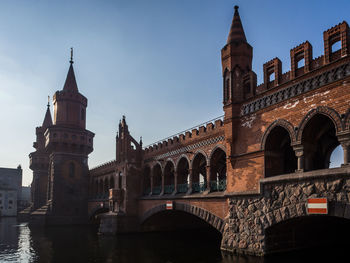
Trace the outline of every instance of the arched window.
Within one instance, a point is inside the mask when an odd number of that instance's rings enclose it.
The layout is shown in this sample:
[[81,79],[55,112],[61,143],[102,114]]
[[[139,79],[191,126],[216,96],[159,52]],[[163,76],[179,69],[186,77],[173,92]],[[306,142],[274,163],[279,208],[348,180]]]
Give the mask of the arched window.
[[69,177],[73,178],[75,175],[75,164],[72,162],[70,162],[69,165]]

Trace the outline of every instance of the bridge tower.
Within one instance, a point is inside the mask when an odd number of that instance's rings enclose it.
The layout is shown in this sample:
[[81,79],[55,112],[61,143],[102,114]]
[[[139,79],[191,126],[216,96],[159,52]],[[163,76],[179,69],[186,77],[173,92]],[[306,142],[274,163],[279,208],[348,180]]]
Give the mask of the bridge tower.
[[[238,6],[234,6],[235,10],[226,45],[222,48],[221,53],[223,84],[223,107],[225,114],[224,120],[225,126],[226,147],[228,156],[233,156],[233,148],[235,143],[234,130],[239,124],[239,119],[241,104],[244,101],[254,96],[256,92],[257,80],[256,75],[252,70],[253,49],[247,41],[238,10]],[[228,174],[231,174],[229,162],[228,164],[227,162]]]
[[69,69],[63,90],[56,92],[53,97],[54,113],[53,125],[50,125],[45,132],[45,149],[49,157],[47,194],[48,193],[45,209],[41,209],[41,215],[45,215],[45,223],[48,225],[63,224],[79,224],[87,222],[87,214],[88,187],[89,179],[88,156],[93,150],[93,140],[94,134],[86,129],[86,115],[87,99],[79,92],[73,68],[73,61],[71,57]]
[[50,110],[50,106],[48,102],[46,113],[42,125],[36,128],[36,140],[33,144],[33,146],[36,150],[29,155],[30,159],[30,169],[33,170],[33,180],[31,186],[31,192],[33,205],[31,210],[35,210],[46,204],[47,196],[47,187],[49,156],[45,150],[45,138],[44,134],[47,128],[52,125],[52,120]]

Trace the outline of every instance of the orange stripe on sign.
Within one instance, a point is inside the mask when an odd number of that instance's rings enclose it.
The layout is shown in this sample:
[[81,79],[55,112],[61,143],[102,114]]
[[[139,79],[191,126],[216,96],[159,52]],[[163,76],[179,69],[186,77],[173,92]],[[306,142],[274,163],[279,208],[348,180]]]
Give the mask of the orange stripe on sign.
[[308,203],[327,203],[327,199],[325,198],[310,198],[312,199],[308,199]]
[[325,208],[308,208],[308,213],[311,214],[315,213],[316,214],[327,214],[327,209]]

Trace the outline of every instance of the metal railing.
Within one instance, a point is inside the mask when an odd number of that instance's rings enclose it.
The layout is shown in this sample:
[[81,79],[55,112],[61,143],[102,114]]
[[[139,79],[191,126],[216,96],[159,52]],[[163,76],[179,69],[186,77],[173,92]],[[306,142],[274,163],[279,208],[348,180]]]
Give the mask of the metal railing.
[[154,186],[152,190],[152,194],[155,195],[159,195],[160,194],[162,189],[161,186]]
[[226,189],[226,179],[218,181],[210,181],[210,190],[213,191],[225,191]]
[[187,193],[188,189],[188,185],[187,183],[185,184],[178,184],[177,187],[177,192],[180,193]]
[[164,194],[170,194],[174,192],[175,188],[176,187],[172,184],[173,185],[164,185]]
[[192,188],[193,192],[201,192],[205,191],[207,187],[207,183],[205,182],[198,183],[196,182],[192,184]]

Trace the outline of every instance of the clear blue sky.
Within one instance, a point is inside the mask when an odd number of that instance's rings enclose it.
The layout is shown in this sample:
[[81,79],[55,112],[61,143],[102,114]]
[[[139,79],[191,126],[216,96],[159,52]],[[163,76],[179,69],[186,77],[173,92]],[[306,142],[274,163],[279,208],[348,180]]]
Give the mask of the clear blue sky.
[[74,47],[74,66],[79,89],[88,99],[87,128],[95,133],[94,150],[89,159],[90,167],[115,158],[115,136],[119,120],[124,113],[133,136],[137,139],[142,136],[146,145],[222,114],[222,89],[220,51],[225,44],[232,18],[234,5],[238,3],[242,21],[248,41],[254,48],[253,68],[258,75],[258,83],[262,80],[262,64],[277,56],[283,61],[283,72],[290,69],[289,50],[308,39],[313,46],[314,57],[323,54],[322,32],[344,20],[350,21],[350,1],[295,0],[291,1],[246,0],[242,1],[222,0],[159,0],[139,1],[135,0],[93,1],[9,1],[0,2],[0,114],[1,132],[0,167],[15,167],[20,163],[24,169],[23,185],[28,185],[32,179],[28,156],[34,149],[31,145],[35,139],[35,127],[41,125],[45,114],[48,95],[52,96],[56,90],[62,89],[68,69],[69,47]]

